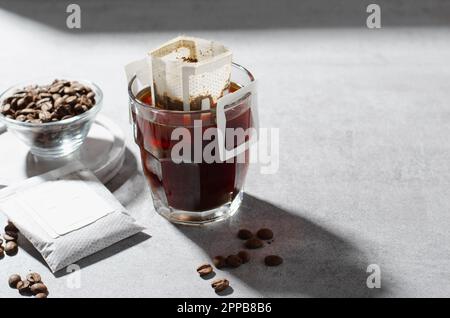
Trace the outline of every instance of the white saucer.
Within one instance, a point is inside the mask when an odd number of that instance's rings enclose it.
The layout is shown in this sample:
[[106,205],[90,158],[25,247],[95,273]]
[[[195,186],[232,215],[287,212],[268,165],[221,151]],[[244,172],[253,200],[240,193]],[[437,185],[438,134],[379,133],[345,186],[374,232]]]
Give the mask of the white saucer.
[[106,183],[114,177],[119,171],[123,165],[125,150],[125,143],[123,133],[117,125],[105,116],[98,115],[85,141],[79,150],[73,154],[63,158],[53,159],[45,159],[33,156],[29,151],[28,147],[20,142],[13,134],[7,131],[3,133],[0,132],[0,147],[2,154],[0,164],[0,187],[9,185],[60,167],[75,159],[79,160],[87,167],[94,172],[101,182]]

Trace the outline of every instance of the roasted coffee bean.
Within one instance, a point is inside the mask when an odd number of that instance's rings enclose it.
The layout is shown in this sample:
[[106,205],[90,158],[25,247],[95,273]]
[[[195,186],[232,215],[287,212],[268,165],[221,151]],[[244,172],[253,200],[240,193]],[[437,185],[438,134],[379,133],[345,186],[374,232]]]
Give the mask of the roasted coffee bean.
[[10,276],[8,280],[8,283],[10,287],[15,289],[17,288],[17,284],[22,281],[21,276],[17,274],[14,274]]
[[270,266],[277,266],[282,264],[283,263],[283,259],[279,256],[275,255],[269,255],[264,258],[265,265]]
[[61,89],[64,86],[62,85],[54,85],[56,86],[52,86],[49,90],[50,93],[55,94],[53,93],[58,93]]
[[247,240],[253,237],[253,235],[251,231],[246,229],[242,229],[240,230],[239,230],[237,235],[238,237],[239,238],[243,240]]
[[50,102],[51,102],[51,98],[44,98],[39,100],[36,102],[37,107],[38,106],[39,106],[45,103]]
[[229,281],[226,279],[218,279],[214,281],[213,281],[211,285],[213,289],[214,289],[216,293],[223,291],[229,287]]
[[262,239],[263,240],[269,240],[273,238],[273,234],[272,230],[271,230],[267,228],[263,228],[259,230],[258,230],[257,234],[256,234],[258,238]]
[[66,104],[70,104],[71,105],[76,103],[77,97],[75,96],[70,96],[66,98],[65,102]]
[[90,106],[92,105],[92,103],[91,99],[90,99],[83,95],[83,97],[82,95],[79,99],[79,103],[83,105]]
[[17,283],[16,287],[19,291],[19,293],[24,294],[29,294],[30,292],[30,283],[26,280],[22,280]]
[[75,94],[75,90],[73,88],[69,87],[65,87],[63,92],[65,93],[63,94],[71,95]]
[[216,268],[221,269],[219,268],[224,268],[226,265],[226,261],[225,257],[221,256],[217,256],[213,258],[213,263]]
[[7,113],[11,110],[11,106],[10,104],[6,104],[2,106],[1,111],[1,112],[5,114],[6,113]]
[[40,293],[46,293],[48,290],[46,286],[42,283],[36,283],[32,285],[31,285],[30,289],[33,294],[36,295]]
[[3,258],[4,256],[4,249],[1,245],[0,247],[0,258]]
[[242,263],[242,261],[240,257],[236,255],[230,255],[226,258],[226,262],[227,266],[234,268],[235,268],[239,267]]
[[238,256],[241,260],[243,264],[244,264],[248,262],[249,262],[250,258],[250,256],[248,252],[245,251],[241,251],[237,254]]
[[16,108],[17,106],[17,102],[19,98],[13,98],[10,103],[10,104],[12,108]]
[[24,98],[20,98],[17,102],[16,106],[21,109],[22,108],[24,108],[26,104],[26,99]]
[[47,293],[39,293],[35,295],[35,298],[47,298]]
[[64,104],[65,100],[65,98],[61,97],[59,97],[59,98],[55,100],[54,105],[55,108],[57,108]]
[[86,91],[84,87],[85,86],[83,86],[79,84],[75,84],[71,87],[78,93],[82,93]]
[[17,232],[15,233],[19,232],[19,231],[13,223],[9,222],[8,223],[5,227],[4,230],[6,232]]
[[46,98],[50,99],[52,97],[52,93],[49,93],[43,92],[39,94],[39,98],[41,98],[41,100]]
[[11,256],[16,254],[18,250],[18,246],[16,242],[12,241],[10,241],[5,244],[5,253],[10,256]]
[[17,91],[12,95],[12,99],[14,98],[18,99],[22,98],[26,96],[26,91]]
[[52,120],[51,119],[51,113],[50,113],[47,111],[43,111],[39,113],[39,119],[40,119],[44,122]]
[[95,93],[91,91],[86,95],[89,99],[93,100],[95,96]]
[[27,119],[25,115],[20,115],[15,118],[18,122],[19,121],[22,122],[26,120]]
[[50,85],[46,85],[42,86],[32,85],[26,87],[19,92],[17,92],[3,100],[3,104],[0,107],[0,111],[5,117],[28,123],[40,123],[52,121],[57,121],[75,116],[83,113],[89,110],[95,103],[95,94],[92,89],[76,81],[56,80]]
[[25,108],[27,109],[23,109],[19,111],[19,113],[25,115],[32,114],[36,114],[38,111],[34,109],[33,109]]
[[53,106],[51,102],[47,102],[40,104],[41,108],[40,106],[42,112],[40,113],[44,112],[48,112],[52,110]]
[[203,264],[197,268],[197,272],[198,272],[200,276],[205,276],[211,274],[213,271],[213,269],[211,265],[209,264]]
[[245,247],[249,249],[254,249],[261,248],[263,245],[263,241],[257,238],[250,238],[252,239],[248,239],[245,243]]
[[78,105],[75,105],[74,110],[77,114],[83,113],[85,111],[83,107],[87,107],[85,106],[80,104],[76,104]]
[[41,278],[40,274],[34,272],[29,274],[26,277],[26,279],[31,283],[29,284],[33,284],[41,282]]
[[18,238],[18,232],[10,231],[6,231],[3,236],[3,237],[5,240],[6,241],[16,241]]

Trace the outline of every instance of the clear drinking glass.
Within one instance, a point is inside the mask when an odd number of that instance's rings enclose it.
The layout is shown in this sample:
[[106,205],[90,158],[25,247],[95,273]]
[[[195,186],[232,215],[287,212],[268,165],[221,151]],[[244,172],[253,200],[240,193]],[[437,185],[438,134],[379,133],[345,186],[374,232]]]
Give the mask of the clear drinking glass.
[[[173,159],[171,153],[178,140],[172,140],[172,133],[177,128],[185,128],[189,133],[191,153],[193,157],[195,152],[195,140],[199,144],[195,136],[194,128],[201,120],[201,130],[203,134],[208,128],[217,129],[216,116],[216,109],[192,111],[179,111],[160,109],[152,105],[150,87],[142,86],[135,76],[129,83],[129,102],[135,141],[140,150],[143,169],[150,186],[154,205],[157,212],[172,222],[184,224],[201,224],[223,220],[236,212],[241,204],[244,184],[249,164],[249,149],[243,152],[240,160],[207,162],[202,158],[198,161],[176,163]],[[251,108],[252,99],[250,95],[245,96],[225,106],[226,127],[248,129],[253,127]],[[241,66],[233,63],[231,78],[231,91],[236,90],[251,83],[254,79],[251,73]],[[211,141],[201,139],[200,146],[203,151]],[[236,147],[240,141],[233,141],[231,146]]]

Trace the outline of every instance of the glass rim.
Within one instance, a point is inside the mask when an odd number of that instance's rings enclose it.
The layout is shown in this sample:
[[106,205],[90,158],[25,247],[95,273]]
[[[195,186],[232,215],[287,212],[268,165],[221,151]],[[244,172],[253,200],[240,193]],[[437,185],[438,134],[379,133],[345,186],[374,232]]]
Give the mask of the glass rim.
[[[14,119],[8,118],[4,115],[0,113],[0,121],[7,125],[11,125],[27,127],[35,128],[44,127],[51,127],[55,126],[68,124],[84,119],[89,116],[99,112],[101,108],[103,99],[103,93],[99,86],[93,82],[88,80],[80,79],[74,79],[71,81],[77,81],[81,83],[85,84],[93,89],[96,95],[96,104],[91,108],[87,111],[81,114],[74,116],[70,118],[53,122],[39,123],[30,123],[18,121]],[[31,81],[24,81],[11,86],[5,90],[0,94],[0,103],[5,99],[5,95],[10,91],[14,89],[20,89],[25,87],[30,84]],[[47,78],[38,78],[34,81],[40,81]]]
[[[164,109],[158,108],[153,105],[149,105],[142,102],[135,95],[132,90],[132,86],[138,75],[134,74],[128,84],[128,94],[131,99],[136,103],[142,107],[158,112],[177,114],[196,114],[209,113],[215,110],[215,108],[204,110],[183,111],[179,110],[174,110]],[[249,78],[251,82],[255,81],[253,74],[246,68],[239,64],[232,62],[232,67],[236,68],[246,73]]]

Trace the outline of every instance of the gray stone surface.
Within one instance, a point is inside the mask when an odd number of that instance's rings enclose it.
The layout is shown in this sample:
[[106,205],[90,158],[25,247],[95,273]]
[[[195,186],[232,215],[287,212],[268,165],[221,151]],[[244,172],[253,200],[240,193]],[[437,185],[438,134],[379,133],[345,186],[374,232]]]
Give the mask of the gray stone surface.
[[[230,278],[234,297],[261,296],[394,296],[450,296],[450,162],[449,58],[450,54],[449,6],[443,1],[430,1],[427,6],[417,1],[388,4],[383,14],[386,24],[381,30],[364,29],[365,11],[359,2],[321,2],[318,7],[310,0],[302,8],[284,0],[279,13],[265,1],[266,9],[250,5],[243,4],[244,16],[234,1],[221,1],[222,13],[204,23],[194,21],[196,11],[209,12],[205,1],[172,1],[175,8],[187,10],[188,18],[169,23],[162,17],[170,10],[164,5],[148,7],[140,0],[135,8],[115,0],[110,8],[107,1],[79,2],[86,11],[85,29],[73,32],[65,28],[65,7],[53,1],[43,1],[39,6],[21,1],[0,1],[0,70],[0,88],[38,76],[65,76],[92,80],[103,88],[105,96],[103,113],[116,121],[126,133],[128,149],[125,168],[108,186],[137,219],[147,227],[145,233],[124,241],[81,261],[81,288],[69,289],[71,276],[61,273],[54,277],[26,241],[18,255],[0,260],[0,297],[14,297],[18,294],[7,286],[7,276],[13,273],[40,272],[54,297],[140,297],[216,297],[208,283],[198,277],[194,268],[216,253],[235,253],[241,243],[232,237],[241,225],[253,229],[269,225],[274,231],[277,240],[266,249],[255,252],[251,264],[216,275]],[[128,62],[141,57],[151,48],[181,33],[215,39],[224,43],[234,51],[235,60],[249,68],[259,80],[260,115],[261,127],[280,127],[280,169],[275,175],[262,175],[256,165],[250,167],[243,206],[235,218],[203,229],[171,225],[154,212],[128,122],[126,84],[123,67]],[[382,290],[371,290],[366,287],[366,269],[369,264],[379,264],[382,272]],[[279,268],[266,268],[261,261],[263,255],[272,251],[283,256],[286,262]],[[9,155],[4,148],[0,156]]]

